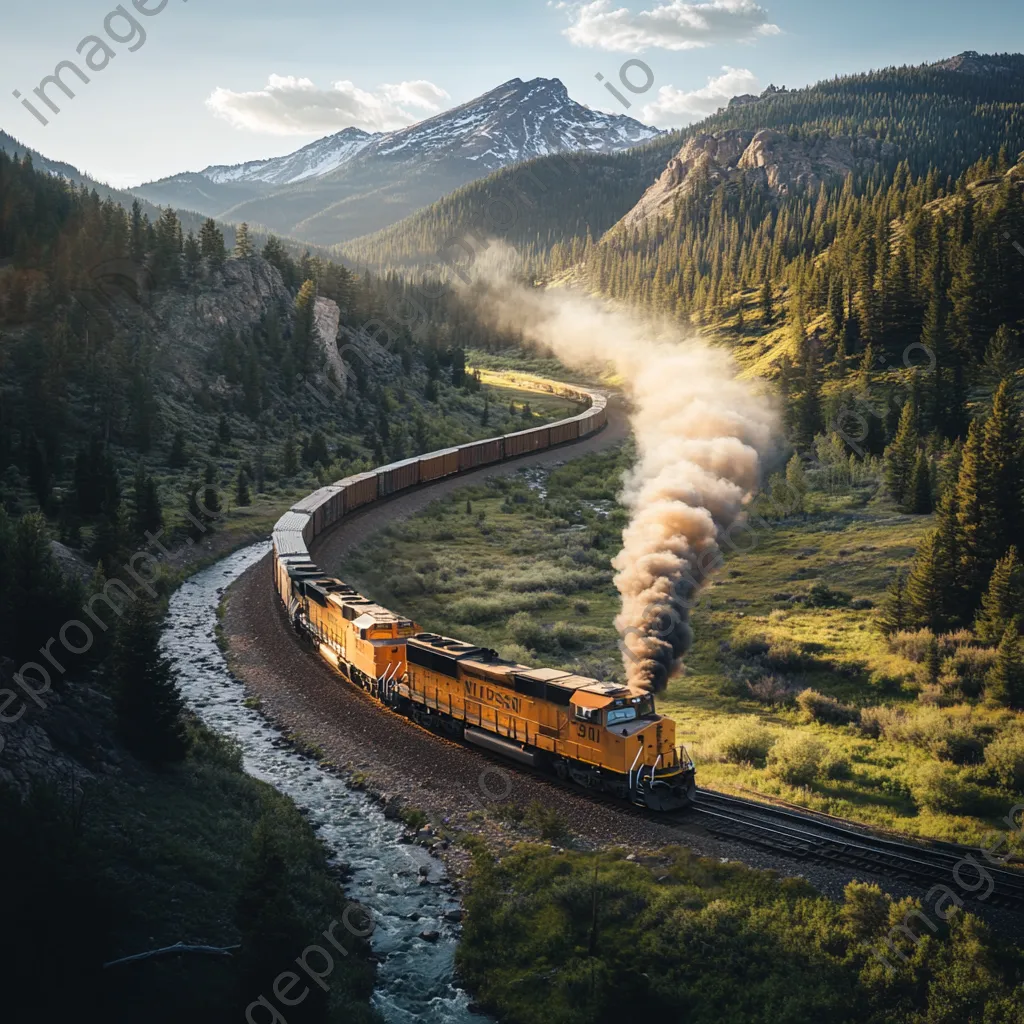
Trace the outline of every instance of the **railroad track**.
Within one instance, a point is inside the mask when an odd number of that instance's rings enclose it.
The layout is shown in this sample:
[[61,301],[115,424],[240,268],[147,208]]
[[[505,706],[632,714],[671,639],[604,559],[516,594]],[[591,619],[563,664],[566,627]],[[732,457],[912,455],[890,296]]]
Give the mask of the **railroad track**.
[[[932,886],[945,886],[962,898],[1000,908],[1024,911],[1024,872],[990,866],[980,850],[942,842],[916,843],[891,839],[778,808],[701,790],[695,804],[686,814],[696,815],[710,834],[751,845],[791,858],[834,866],[853,867],[878,876],[905,881],[928,891]],[[987,874],[979,877],[979,868]]]

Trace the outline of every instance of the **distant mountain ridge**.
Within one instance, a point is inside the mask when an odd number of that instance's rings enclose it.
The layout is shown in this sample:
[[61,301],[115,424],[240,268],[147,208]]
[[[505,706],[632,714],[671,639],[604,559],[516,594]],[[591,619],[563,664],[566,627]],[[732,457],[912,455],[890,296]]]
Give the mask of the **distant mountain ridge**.
[[[618,223],[605,253],[610,263],[622,236],[661,231],[671,221],[676,197],[684,201],[703,175],[691,173],[695,156],[707,161],[708,183],[753,189],[763,185],[763,198],[774,205],[850,174],[892,174],[902,160],[913,174],[923,175],[933,168],[942,180],[958,176],[983,155],[996,155],[1002,147],[1012,159],[1024,149],[1024,54],[982,55],[969,51],[937,63],[887,68],[825,80],[799,90],[770,86],[759,95],[743,95],[702,121],[619,154],[577,153],[572,174],[563,157],[541,157],[520,169],[507,169],[467,186],[389,228],[339,245],[335,251],[356,263],[382,269],[434,265],[455,239],[500,237],[518,248],[536,275],[557,274],[579,262],[588,248]],[[520,206],[515,224],[506,231],[494,225],[498,198],[528,192],[532,202]],[[593,288],[604,293],[612,284],[609,273],[596,273]]]
[[368,134],[352,127],[280,158],[231,166],[218,165],[141,185],[132,191],[154,203],[194,209],[220,219],[251,222],[317,244],[331,244],[384,228],[458,188],[511,164],[560,153],[616,153],[653,139],[662,132],[627,116],[596,111],[573,101],[561,80],[538,78],[526,82],[517,77],[462,105],[395,132]]
[[276,185],[292,184],[311,178],[322,176],[336,169],[367,146],[379,133],[371,134],[354,127],[349,127],[340,132],[310,144],[287,156],[260,161],[251,161],[238,165],[212,165],[198,172],[217,184],[242,181],[259,182]]

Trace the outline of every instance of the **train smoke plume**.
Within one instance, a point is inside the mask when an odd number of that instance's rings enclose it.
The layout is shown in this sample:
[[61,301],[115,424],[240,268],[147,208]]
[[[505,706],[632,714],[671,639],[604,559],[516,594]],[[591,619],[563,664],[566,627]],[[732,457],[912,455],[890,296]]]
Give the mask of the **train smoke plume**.
[[773,445],[775,414],[767,399],[737,377],[729,355],[696,339],[681,339],[676,331],[655,328],[587,297],[557,290],[528,290],[479,264],[470,292],[482,314],[498,325],[521,331],[525,339],[549,347],[564,363],[581,369],[614,366],[631,401],[631,421],[638,451],[637,463],[626,476],[622,500],[631,513],[620,553],[612,561],[622,606],[616,619],[628,682],[635,691],[662,691],[692,643],[690,615],[698,591],[722,560],[722,547],[746,545],[740,535],[746,506],[759,484],[761,461]]

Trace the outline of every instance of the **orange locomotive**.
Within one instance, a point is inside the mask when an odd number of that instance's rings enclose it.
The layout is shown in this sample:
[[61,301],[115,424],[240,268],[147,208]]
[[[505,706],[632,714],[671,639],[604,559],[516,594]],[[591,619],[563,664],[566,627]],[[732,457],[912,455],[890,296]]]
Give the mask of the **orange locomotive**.
[[558,386],[573,397],[590,404],[585,412],[555,424],[428,454],[345,479],[314,492],[283,516],[273,531],[273,580],[291,622],[343,676],[425,727],[558,776],[656,810],[670,810],[690,804],[694,791],[694,766],[684,748],[675,746],[675,723],[658,715],[651,695],[632,693],[625,687],[552,669],[533,668],[500,659],[494,651],[422,631],[414,621],[391,612],[320,570],[310,559],[309,546],[336,522],[400,491],[520,455],[587,437],[606,426],[606,397],[586,390]]

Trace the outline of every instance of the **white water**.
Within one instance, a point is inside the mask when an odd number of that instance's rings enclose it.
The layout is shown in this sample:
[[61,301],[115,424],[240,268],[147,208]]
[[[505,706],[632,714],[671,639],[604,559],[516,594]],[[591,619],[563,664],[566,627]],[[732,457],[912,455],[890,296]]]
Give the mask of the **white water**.
[[[269,551],[266,541],[237,552],[187,580],[172,597],[162,639],[163,648],[177,670],[181,688],[189,705],[211,729],[234,738],[242,747],[245,770],[291,798],[303,810],[336,861],[349,864],[353,873],[345,891],[374,914],[373,950],[381,956],[374,1005],[389,1023],[424,1021],[430,1024],[461,1024],[488,1020],[469,1011],[469,997],[453,983],[453,960],[459,927],[444,920],[444,912],[458,908],[441,865],[420,847],[399,843],[403,827],[385,817],[378,804],[284,745],[283,737],[256,711],[244,706],[244,686],[230,674],[215,637],[216,612],[223,590]],[[424,930],[441,933],[435,944],[419,937]],[[420,867],[427,867],[430,885],[419,885]]]

